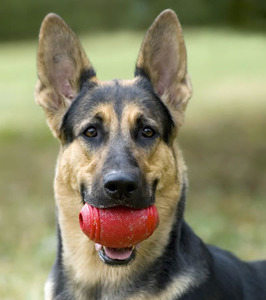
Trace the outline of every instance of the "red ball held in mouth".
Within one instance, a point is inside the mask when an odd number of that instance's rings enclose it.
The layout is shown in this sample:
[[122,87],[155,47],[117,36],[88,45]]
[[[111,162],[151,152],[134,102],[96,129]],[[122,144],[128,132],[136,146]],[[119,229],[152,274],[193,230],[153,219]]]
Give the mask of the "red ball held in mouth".
[[143,209],[135,209],[124,207],[117,207],[100,209],[87,204],[85,204],[79,214],[79,220],[80,226],[85,235],[86,235],[94,242],[110,248],[124,248],[133,246],[148,238],[152,234],[159,224],[159,218],[157,208],[153,205]]

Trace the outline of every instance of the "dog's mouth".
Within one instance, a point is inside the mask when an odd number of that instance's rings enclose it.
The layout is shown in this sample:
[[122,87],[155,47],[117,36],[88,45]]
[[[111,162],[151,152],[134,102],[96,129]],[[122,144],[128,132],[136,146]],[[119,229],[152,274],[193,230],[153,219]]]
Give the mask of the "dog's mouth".
[[95,246],[96,251],[97,251],[100,258],[106,264],[115,266],[116,265],[126,265],[133,261],[135,257],[136,253],[136,247],[134,246],[129,247],[125,248],[112,248],[104,246],[100,244],[96,243]]

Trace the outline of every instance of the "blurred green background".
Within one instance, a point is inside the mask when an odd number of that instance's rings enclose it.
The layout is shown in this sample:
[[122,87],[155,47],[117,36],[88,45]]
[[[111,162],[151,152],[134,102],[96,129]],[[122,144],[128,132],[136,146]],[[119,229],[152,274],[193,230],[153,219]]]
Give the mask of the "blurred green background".
[[123,78],[132,78],[136,57],[146,28],[162,9],[170,7],[176,10],[183,25],[189,60],[189,69],[194,88],[194,94],[188,107],[185,123],[178,137],[189,169],[190,185],[186,215],[187,219],[194,229],[204,240],[235,252],[243,259],[266,258],[266,139],[266,37],[265,33],[266,15],[266,2],[258,0],[222,0],[128,1],[118,0],[76,1],[64,0],[39,2],[32,0],[2,0],[0,10],[0,190],[0,299],[42,299],[43,285],[54,259],[56,246],[54,205],[52,185],[58,145],[46,127],[43,112],[34,102],[33,92],[36,79],[36,52],[38,31],[42,19],[50,11],[60,14],[75,31],[79,32],[81,41],[96,69],[100,79]]

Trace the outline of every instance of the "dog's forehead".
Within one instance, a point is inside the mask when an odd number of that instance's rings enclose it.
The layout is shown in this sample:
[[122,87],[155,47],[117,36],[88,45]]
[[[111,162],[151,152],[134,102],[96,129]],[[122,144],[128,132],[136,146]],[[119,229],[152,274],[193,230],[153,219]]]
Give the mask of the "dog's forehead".
[[135,106],[143,109],[143,113],[150,114],[153,112],[152,106],[156,106],[161,105],[157,100],[153,91],[148,81],[139,80],[133,79],[135,80],[114,80],[106,82],[101,82],[92,89],[85,89],[84,93],[80,102],[80,106],[88,113],[93,112],[95,107],[104,104],[108,104],[114,107],[114,110],[118,117],[120,118],[123,113],[124,109],[129,105],[131,106],[135,105]]
[[[70,136],[74,134],[76,128],[80,128],[82,124],[85,124],[91,120],[97,115],[102,117],[103,121],[109,120],[110,121],[115,118],[120,122],[125,113],[133,115],[140,114],[144,117],[156,120],[160,126],[167,126],[170,128],[172,125],[172,119],[168,110],[154,92],[151,85],[147,79],[143,78],[136,78],[133,80],[115,80],[104,82],[100,82],[96,84],[85,83],[78,96],[71,105],[64,118],[62,126],[62,130]],[[129,124],[133,125],[131,121]]]

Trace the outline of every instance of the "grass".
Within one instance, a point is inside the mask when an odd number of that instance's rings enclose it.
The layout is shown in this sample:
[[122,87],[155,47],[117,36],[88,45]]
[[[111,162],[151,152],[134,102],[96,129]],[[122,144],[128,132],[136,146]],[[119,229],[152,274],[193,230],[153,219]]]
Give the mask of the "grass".
[[[235,252],[244,259],[266,258],[265,219],[266,145],[265,141],[266,77],[266,40],[263,34],[247,34],[228,31],[196,30],[185,30],[189,61],[189,71],[193,80],[194,95],[188,107],[186,122],[180,133],[180,141],[189,169],[190,186],[186,217],[194,229],[204,240]],[[47,129],[42,111],[33,103],[33,89],[36,79],[35,59],[36,41],[24,43],[6,43],[0,44],[0,172],[1,179],[0,184],[1,197],[0,202],[0,299],[10,300],[16,299],[31,300],[42,299],[43,284],[53,262],[56,247],[54,205],[52,188],[54,167],[58,145]],[[120,32],[80,38],[101,79],[120,78],[132,78],[136,57],[142,38],[142,33]]]

